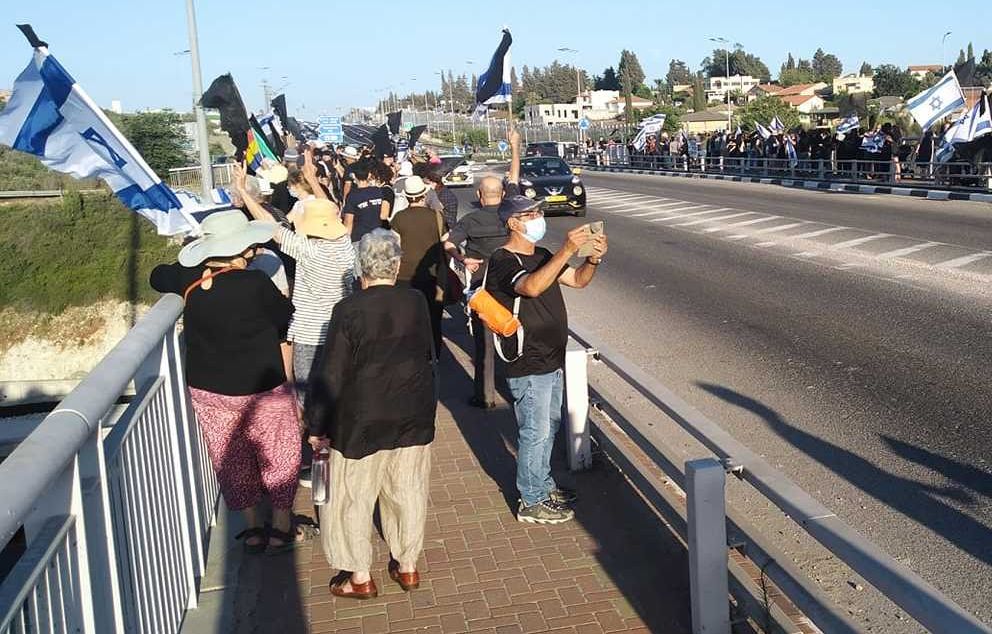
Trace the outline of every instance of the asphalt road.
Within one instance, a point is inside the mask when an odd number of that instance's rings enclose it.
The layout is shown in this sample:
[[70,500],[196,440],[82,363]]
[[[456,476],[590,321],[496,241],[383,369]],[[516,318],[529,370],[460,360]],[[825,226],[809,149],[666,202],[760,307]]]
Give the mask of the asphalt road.
[[[992,206],[982,203],[927,201],[890,196],[801,191],[772,186],[588,173],[582,175],[589,192],[588,219],[550,218],[548,244],[556,245],[566,229],[583,221],[605,219],[611,251],[591,288],[567,294],[570,317],[662,381],[784,472],[849,523],[988,624],[992,624],[992,458],[990,454],[992,306],[987,290],[992,270]],[[916,631],[892,606],[853,586],[857,580],[846,570],[827,561],[778,515],[753,500],[732,502],[751,509],[762,524],[780,531],[791,555],[822,587],[873,632]]]

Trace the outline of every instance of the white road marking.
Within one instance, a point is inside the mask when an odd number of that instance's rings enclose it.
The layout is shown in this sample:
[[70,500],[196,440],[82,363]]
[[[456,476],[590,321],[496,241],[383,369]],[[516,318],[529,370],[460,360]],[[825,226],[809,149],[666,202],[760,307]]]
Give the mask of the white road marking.
[[992,256],[992,252],[981,252],[963,256],[935,264],[934,267],[942,269],[950,269],[962,267],[975,261]]
[[737,213],[716,218],[707,218],[695,220],[684,223],[680,223],[672,226],[680,226],[678,227],[690,226],[698,224],[713,222],[720,222],[732,218],[738,217],[749,214],[751,212],[739,212]]
[[[679,214],[665,218],[656,218],[651,220],[651,222],[655,222],[679,219],[682,218],[703,215],[713,213],[717,213],[729,210],[729,208],[716,208],[707,210],[685,214]],[[696,205],[672,210],[671,211],[676,212],[687,211],[691,209],[698,209],[707,205]]]
[[608,200],[604,202],[607,204],[598,204],[602,207],[613,208],[627,206],[633,206],[638,205],[645,206],[653,202],[658,199],[654,199],[636,200],[633,199],[629,200],[620,201]]
[[892,236],[889,234],[880,233],[882,234],[875,234],[842,242],[837,244],[831,245],[827,248],[834,249],[842,249],[857,246],[872,241]]
[[803,221],[761,229],[757,231],[752,232],[752,236],[767,234],[785,230],[796,227],[797,227],[807,223]]
[[[652,215],[656,215],[659,213],[671,213],[678,210],[667,209],[663,209],[663,210],[644,213],[634,214],[629,217],[640,217]],[[663,207],[668,207],[685,204],[683,201],[677,201],[675,202],[665,203],[658,205],[654,205],[650,208],[655,209],[659,209]]]
[[652,200],[657,198],[655,197],[636,194],[630,194],[626,195],[609,196],[607,199],[610,202],[614,202],[627,201],[635,199],[639,199]]
[[891,258],[902,257],[919,251],[928,248],[935,246],[939,246],[942,243],[932,242],[927,242],[918,244],[903,248],[897,249],[877,255],[878,258]]
[[781,218],[780,216],[775,215],[734,223],[721,227],[708,228],[704,232],[714,232],[742,226],[746,226]]
[[849,227],[841,226],[837,226],[835,227],[831,227],[802,234],[796,236],[792,236],[793,239],[805,239],[819,236],[845,229],[849,229]]

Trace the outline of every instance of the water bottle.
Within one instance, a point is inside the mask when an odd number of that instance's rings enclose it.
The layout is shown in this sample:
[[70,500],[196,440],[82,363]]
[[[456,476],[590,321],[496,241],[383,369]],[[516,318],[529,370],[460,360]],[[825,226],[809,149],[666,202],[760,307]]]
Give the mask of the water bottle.
[[329,454],[327,450],[322,450],[313,457],[311,467],[311,487],[313,503],[316,507],[327,503],[329,499],[329,485],[330,481],[329,458]]

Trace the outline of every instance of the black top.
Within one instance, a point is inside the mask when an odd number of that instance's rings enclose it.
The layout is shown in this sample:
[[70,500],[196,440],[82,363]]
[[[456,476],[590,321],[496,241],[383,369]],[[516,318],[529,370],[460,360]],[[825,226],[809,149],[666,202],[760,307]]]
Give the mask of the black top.
[[[265,392],[286,383],[280,344],[284,337],[294,309],[290,300],[279,292],[263,271],[257,270],[234,270],[214,276],[210,291],[198,287],[189,294],[184,310],[184,333],[186,348],[187,381],[190,386],[223,395],[244,395]],[[201,276],[204,266],[189,268],[174,263],[155,267],[150,278],[151,286],[160,292],[183,294],[186,288]]]
[[319,372],[313,375],[305,409],[305,420],[311,435],[327,436],[334,448],[350,459],[359,459],[379,451],[428,444],[434,439],[436,404],[432,332],[425,298],[419,291],[393,286],[374,286],[353,294],[336,305],[331,320]]
[[420,205],[407,208],[395,215],[391,223],[391,229],[400,235],[402,247],[402,257],[397,277],[397,281],[436,284],[439,269],[440,255],[439,214],[432,209]]
[[343,216],[349,214],[354,215],[351,237],[352,242],[359,242],[364,235],[381,226],[380,216],[382,204],[384,199],[383,188],[372,186],[359,188],[353,187],[349,194],[342,211]]
[[[521,297],[519,318],[524,331],[524,344],[522,357],[506,365],[506,376],[515,377],[544,374],[563,368],[568,335],[567,314],[560,286],[556,281],[537,298]],[[524,275],[540,268],[552,258],[552,253],[543,247],[536,247],[534,254],[529,255],[512,253],[504,249],[495,250],[490,259],[486,288],[500,304],[512,311],[514,300],[518,295],[514,289],[516,282]],[[516,335],[502,341],[502,349],[507,358],[516,357],[517,344]],[[558,273],[558,277],[567,270],[567,266]]]
[[[497,212],[499,205],[479,206],[476,202],[476,210],[469,213],[456,223],[450,230],[448,241],[455,245],[459,245],[464,242],[466,255],[472,258],[486,260],[498,249],[507,243],[508,230],[505,224],[500,221]],[[504,183],[504,197],[519,195],[519,186],[514,183]],[[473,287],[481,283],[485,263],[473,274],[472,281]]]

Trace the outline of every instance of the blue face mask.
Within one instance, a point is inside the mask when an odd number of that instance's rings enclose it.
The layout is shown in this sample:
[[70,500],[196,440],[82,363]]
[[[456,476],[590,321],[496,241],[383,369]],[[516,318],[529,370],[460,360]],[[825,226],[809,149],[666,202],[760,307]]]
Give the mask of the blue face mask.
[[545,236],[546,230],[546,222],[544,216],[523,222],[525,229],[522,235],[530,242],[535,243],[539,241]]

